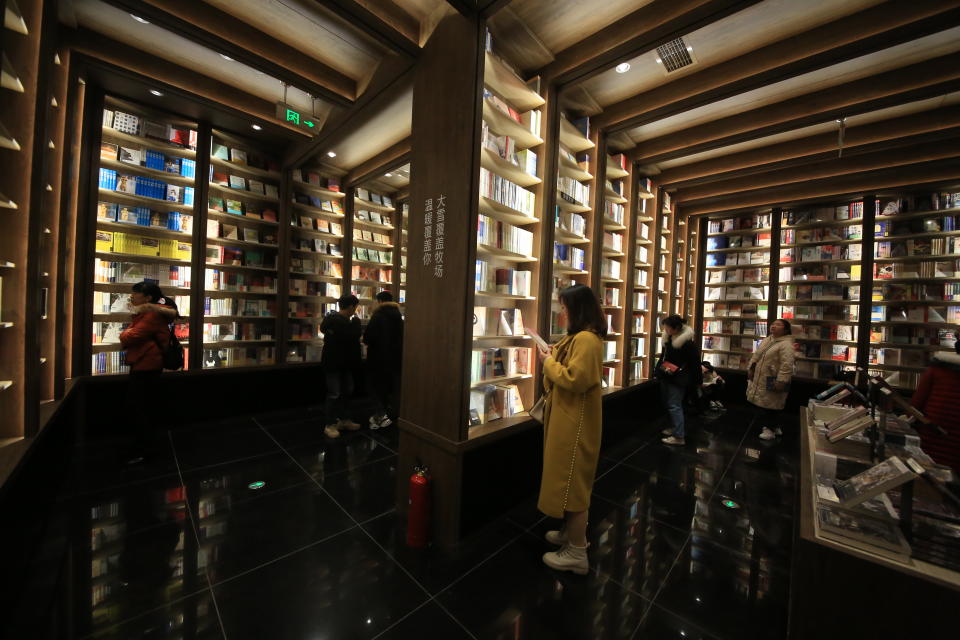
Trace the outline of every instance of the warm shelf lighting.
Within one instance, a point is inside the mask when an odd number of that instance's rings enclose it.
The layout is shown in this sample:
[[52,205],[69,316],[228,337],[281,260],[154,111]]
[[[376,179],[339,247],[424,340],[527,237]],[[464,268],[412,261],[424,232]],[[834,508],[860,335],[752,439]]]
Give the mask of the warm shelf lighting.
[[233,61],[233,58],[230,57],[225,54],[220,54],[221,57],[225,60],[229,61]]
[[631,66],[629,63],[624,62],[617,65],[615,69],[617,73],[625,73],[630,70]]
[[150,24],[149,20],[143,19],[143,18],[131,13],[131,15],[130,13],[131,18],[140,23],[145,24]]
[[253,124],[251,125],[254,130],[258,131],[262,130],[262,126],[261,126],[257,124]]
[[337,154],[333,151],[328,151],[327,153],[328,157],[332,158],[336,157]]
[[164,95],[161,91],[154,89],[152,89],[148,91],[151,94],[158,97],[162,97]]
[[384,177],[392,177],[393,175],[393,174],[388,172],[388,173],[383,174],[386,176]]

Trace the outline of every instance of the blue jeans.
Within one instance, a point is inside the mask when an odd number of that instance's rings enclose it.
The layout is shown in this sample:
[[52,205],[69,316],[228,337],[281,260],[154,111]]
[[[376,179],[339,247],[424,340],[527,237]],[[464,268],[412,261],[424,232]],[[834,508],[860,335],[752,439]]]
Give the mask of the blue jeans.
[[685,437],[684,426],[684,419],[683,402],[685,394],[685,388],[681,386],[660,380],[661,397],[669,415],[673,428],[673,436],[681,439]]
[[349,370],[325,372],[326,397],[325,412],[325,417],[327,425],[336,423],[340,419],[350,419],[347,403],[347,399],[352,395],[354,386],[353,382],[353,372]]

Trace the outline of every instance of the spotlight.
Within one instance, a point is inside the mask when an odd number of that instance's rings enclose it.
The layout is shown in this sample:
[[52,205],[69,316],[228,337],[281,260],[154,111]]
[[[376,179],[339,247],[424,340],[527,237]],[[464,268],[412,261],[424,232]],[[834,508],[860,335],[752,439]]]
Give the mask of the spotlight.
[[628,63],[624,62],[619,64],[615,68],[616,72],[621,74],[627,72],[632,66]]
[[386,176],[384,177],[392,177],[393,174],[388,172],[388,173],[383,174]]
[[261,126],[257,124],[253,124],[251,125],[254,130],[258,131],[262,130],[262,126]]
[[220,54],[221,57],[225,60],[229,61],[233,61],[233,58],[230,57],[225,54]]
[[149,24],[151,23],[147,20],[134,14],[130,14],[131,18],[140,23],[145,24]]
[[152,89],[148,91],[151,94],[158,97],[162,97],[164,95],[161,91],[154,89]]
[[332,151],[328,151],[327,153],[328,157],[332,158],[336,157],[337,154],[336,153]]

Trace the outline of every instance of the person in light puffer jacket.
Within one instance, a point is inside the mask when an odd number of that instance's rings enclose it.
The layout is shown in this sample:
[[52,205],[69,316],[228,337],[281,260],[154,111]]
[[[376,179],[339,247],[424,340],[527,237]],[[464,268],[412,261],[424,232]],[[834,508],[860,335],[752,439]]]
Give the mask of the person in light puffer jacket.
[[[917,425],[921,435],[923,450],[938,463],[951,467],[955,471],[960,471],[960,340],[956,340],[955,353],[941,352],[934,355],[930,365],[922,376],[912,399],[912,404],[933,422],[947,432],[945,436],[923,425]],[[960,336],[960,330],[954,332],[954,336]]]

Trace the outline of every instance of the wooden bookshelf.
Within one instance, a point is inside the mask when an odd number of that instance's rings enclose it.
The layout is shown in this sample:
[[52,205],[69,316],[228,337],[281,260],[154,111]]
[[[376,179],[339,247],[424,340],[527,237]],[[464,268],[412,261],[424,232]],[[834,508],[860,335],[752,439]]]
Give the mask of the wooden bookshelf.
[[[608,335],[605,341],[604,365],[603,374],[608,388],[621,388],[626,384],[627,378],[623,364],[628,346],[628,319],[625,310],[629,304],[627,288],[630,265],[628,255],[630,234],[626,233],[631,227],[634,213],[631,207],[631,185],[628,159],[622,154],[613,155],[605,153],[598,163],[598,175],[605,188],[597,194],[596,200],[602,223],[599,233],[600,263],[598,292],[607,322]],[[606,143],[604,139],[599,146],[604,149]]]
[[654,242],[657,234],[654,200],[647,196],[653,192],[653,186],[649,178],[637,175],[632,181],[633,187],[631,193],[637,194],[632,203],[635,214],[632,224],[631,260],[629,278],[630,290],[629,342],[627,375],[630,383],[637,383],[651,378],[651,350],[653,339],[654,318],[656,298],[654,268]]
[[398,230],[402,223],[398,218],[402,216],[397,197],[401,190],[386,178],[386,173],[393,177],[393,170],[378,171],[375,178],[350,186],[353,190],[351,244],[350,292],[358,296],[361,302],[357,313],[363,322],[368,321],[376,305],[374,296],[381,291],[389,291],[396,295],[399,276],[398,260],[400,240]]

